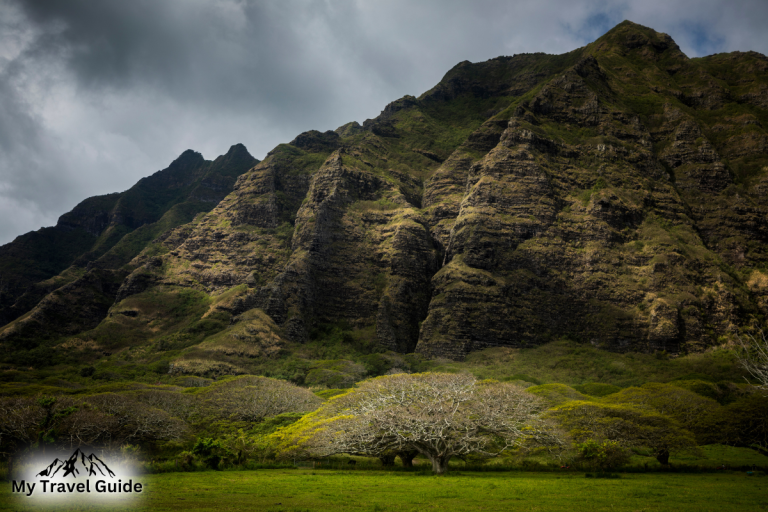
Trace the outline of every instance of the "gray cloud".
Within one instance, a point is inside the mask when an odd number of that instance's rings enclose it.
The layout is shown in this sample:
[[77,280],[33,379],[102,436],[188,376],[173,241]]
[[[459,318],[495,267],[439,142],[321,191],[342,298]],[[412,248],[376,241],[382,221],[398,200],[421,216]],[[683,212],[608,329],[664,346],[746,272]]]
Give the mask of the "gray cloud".
[[768,51],[762,23],[768,13],[768,4],[758,0],[726,3],[706,0],[600,1],[531,1],[389,0],[385,2],[302,0],[260,1],[230,0],[99,0],[0,0],[0,219],[0,244],[26,231],[54,223],[57,217],[87,196],[121,190],[166,164],[189,147],[212,159],[240,141],[259,159],[274,146],[308,129],[332,129],[348,121],[373,117],[389,102],[405,94],[418,95],[436,84],[447,70],[462,60],[481,61],[500,55],[539,51],[562,54],[591,41],[626,18],[670,34],[689,56],[736,50]]

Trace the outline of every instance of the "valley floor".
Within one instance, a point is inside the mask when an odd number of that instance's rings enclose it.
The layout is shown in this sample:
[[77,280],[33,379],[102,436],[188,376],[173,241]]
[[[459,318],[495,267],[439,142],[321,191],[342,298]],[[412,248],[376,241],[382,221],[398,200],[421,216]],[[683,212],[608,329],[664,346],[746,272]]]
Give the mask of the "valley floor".
[[[584,472],[543,473],[521,472],[486,473],[478,472],[457,472],[442,478],[415,472],[343,471],[300,469],[227,472],[175,473],[143,476],[145,490],[138,501],[110,505],[109,510],[136,510],[233,511],[237,510],[280,511],[419,511],[424,510],[459,511],[470,510],[497,511],[505,510],[591,512],[606,510],[617,511],[768,511],[768,476],[761,472],[753,476],[738,472],[692,474],[662,473],[623,474],[617,479],[585,478]],[[10,484],[0,486],[0,511],[41,509],[10,494]],[[98,510],[94,505],[60,507],[56,510]]]

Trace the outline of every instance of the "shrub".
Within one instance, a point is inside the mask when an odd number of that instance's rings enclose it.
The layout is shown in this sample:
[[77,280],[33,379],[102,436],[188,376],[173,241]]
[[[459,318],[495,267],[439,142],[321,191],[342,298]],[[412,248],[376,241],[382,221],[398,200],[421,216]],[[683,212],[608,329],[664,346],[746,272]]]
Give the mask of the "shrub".
[[604,472],[617,469],[625,465],[629,462],[631,456],[631,452],[616,441],[606,440],[601,443],[591,439],[576,445],[578,452],[577,461],[581,464],[590,468],[599,470]]
[[572,388],[581,393],[594,397],[602,397],[621,391],[619,387],[611,384],[601,383],[588,383],[574,386]]
[[170,365],[167,360],[158,361],[152,365],[152,371],[155,373],[160,375],[169,373]]
[[211,469],[218,470],[221,460],[229,453],[222,445],[221,441],[208,438],[199,438],[194,445],[191,451],[196,456],[208,467]]

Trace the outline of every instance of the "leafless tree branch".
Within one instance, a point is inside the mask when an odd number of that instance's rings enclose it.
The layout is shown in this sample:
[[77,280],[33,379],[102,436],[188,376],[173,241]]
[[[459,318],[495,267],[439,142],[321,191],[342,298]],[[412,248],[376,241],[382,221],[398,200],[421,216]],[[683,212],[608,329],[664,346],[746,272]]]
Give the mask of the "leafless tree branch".
[[355,391],[328,402],[324,416],[331,419],[323,428],[318,429],[312,442],[313,451],[320,456],[335,453],[353,453],[379,456],[382,452],[415,450],[431,460],[434,473],[441,474],[445,472],[451,457],[472,454],[490,457],[529,441],[545,444],[558,444],[560,440],[551,427],[540,418],[546,407],[544,402],[521,387],[507,383],[482,384],[471,375],[461,374],[400,374],[376,378],[362,383]]
[[736,336],[738,346],[737,355],[739,362],[743,368],[747,370],[751,376],[759,382],[759,386],[768,393],[768,340],[765,334],[761,330],[759,338],[748,334],[741,336]]

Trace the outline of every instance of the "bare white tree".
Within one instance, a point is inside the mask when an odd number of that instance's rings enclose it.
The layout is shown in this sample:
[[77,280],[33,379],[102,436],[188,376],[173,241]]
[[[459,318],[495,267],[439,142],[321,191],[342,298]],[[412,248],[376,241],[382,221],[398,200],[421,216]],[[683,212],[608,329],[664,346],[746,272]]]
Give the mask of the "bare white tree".
[[750,335],[738,336],[736,338],[739,348],[737,352],[737,356],[741,366],[747,370],[753,378],[759,382],[762,389],[768,392],[768,340],[762,330],[759,337]]
[[414,450],[430,459],[434,474],[444,474],[452,457],[473,454],[490,457],[529,441],[558,445],[559,439],[551,428],[539,418],[547,406],[544,402],[521,387],[507,383],[480,383],[472,375],[427,373],[414,375],[400,374],[375,378],[361,383],[357,389],[328,402],[317,418],[325,417],[331,421],[322,421],[322,427],[315,430],[309,449],[317,455],[329,455],[335,453],[352,453],[378,456],[385,452],[399,452]]

